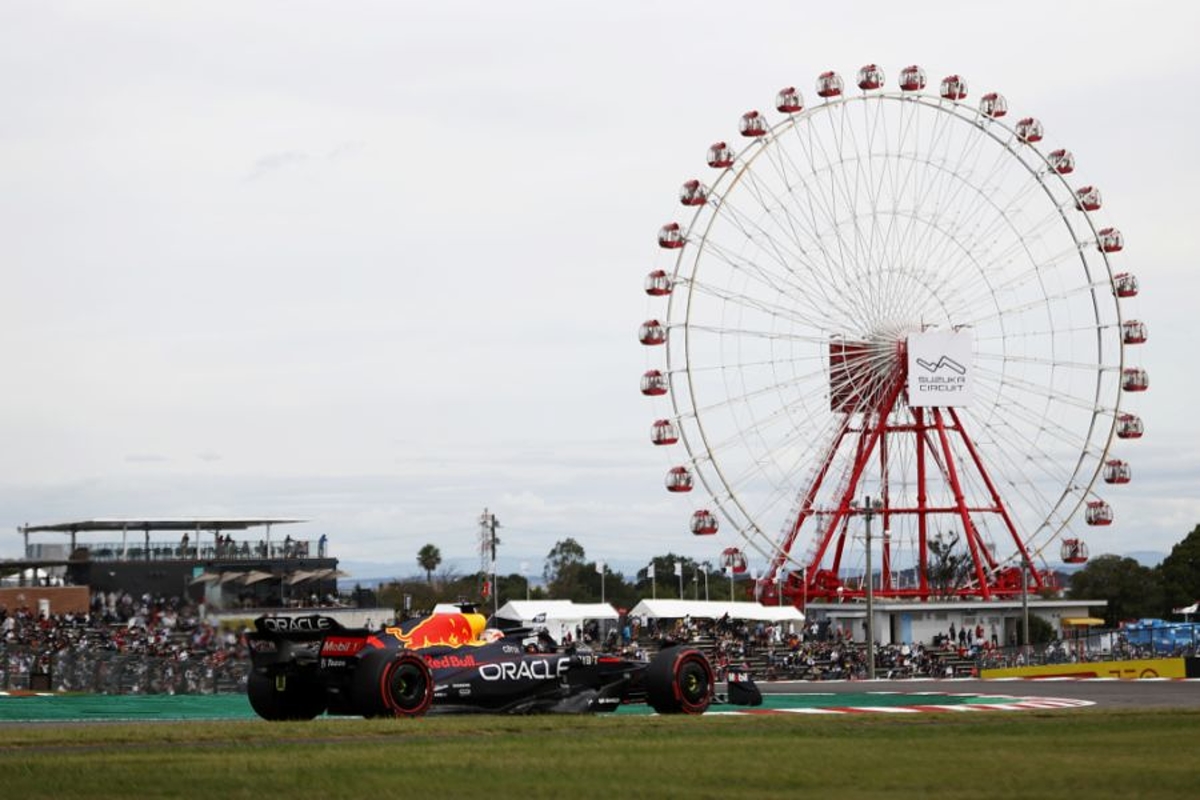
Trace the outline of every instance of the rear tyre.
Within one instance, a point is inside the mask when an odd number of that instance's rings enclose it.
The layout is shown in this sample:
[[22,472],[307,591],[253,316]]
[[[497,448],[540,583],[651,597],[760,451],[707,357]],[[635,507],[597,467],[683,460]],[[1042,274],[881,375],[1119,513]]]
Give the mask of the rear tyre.
[[662,651],[653,657],[647,669],[646,680],[647,702],[659,714],[703,714],[707,709],[712,699],[714,683],[714,673],[708,660],[699,650],[685,647],[673,647]]
[[431,671],[423,658],[411,651],[392,652],[385,650],[374,650],[361,657],[354,680],[354,691],[358,713],[366,717],[401,716],[421,716],[428,711],[433,699],[433,681]]
[[314,679],[288,673],[266,674],[253,669],[248,676],[247,692],[250,705],[259,716],[269,721],[310,720],[324,713],[327,707],[327,700],[322,686]]

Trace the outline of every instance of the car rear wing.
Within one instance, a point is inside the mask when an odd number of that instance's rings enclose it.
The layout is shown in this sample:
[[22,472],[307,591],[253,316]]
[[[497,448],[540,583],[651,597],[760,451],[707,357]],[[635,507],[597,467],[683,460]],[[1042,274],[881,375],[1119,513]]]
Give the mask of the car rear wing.
[[304,641],[320,640],[329,635],[350,636],[367,636],[371,633],[366,629],[352,629],[346,627],[332,617],[315,614],[294,617],[265,615],[257,618],[254,623],[256,632],[260,637]]

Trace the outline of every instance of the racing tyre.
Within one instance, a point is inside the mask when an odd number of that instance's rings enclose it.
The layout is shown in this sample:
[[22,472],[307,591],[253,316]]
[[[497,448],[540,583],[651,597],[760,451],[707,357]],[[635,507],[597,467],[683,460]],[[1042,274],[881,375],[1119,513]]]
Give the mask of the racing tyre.
[[383,650],[374,650],[361,657],[355,678],[354,691],[358,712],[366,717],[395,716],[421,716],[428,711],[433,699],[433,680],[431,671],[423,658],[411,651],[394,652]]
[[646,678],[647,702],[659,714],[702,714],[707,710],[712,698],[714,683],[714,674],[708,659],[698,650],[685,647],[673,647],[661,651],[653,657],[647,669]]
[[248,678],[247,692],[251,707],[261,718],[272,721],[311,720],[325,712],[327,701],[323,688],[315,679],[288,673],[266,674],[252,669]]

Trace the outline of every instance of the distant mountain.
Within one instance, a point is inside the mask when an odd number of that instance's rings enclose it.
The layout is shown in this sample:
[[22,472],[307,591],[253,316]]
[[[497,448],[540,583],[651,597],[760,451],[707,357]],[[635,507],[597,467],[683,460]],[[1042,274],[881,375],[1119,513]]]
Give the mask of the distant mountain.
[[1126,553],[1123,556],[1133,559],[1143,566],[1152,568],[1158,566],[1166,557],[1168,554],[1156,551],[1135,551]]

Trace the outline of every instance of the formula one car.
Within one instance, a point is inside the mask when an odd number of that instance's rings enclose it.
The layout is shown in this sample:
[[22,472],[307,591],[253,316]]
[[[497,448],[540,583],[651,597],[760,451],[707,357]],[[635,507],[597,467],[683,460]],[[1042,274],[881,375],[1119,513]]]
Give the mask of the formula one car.
[[331,617],[312,615],[292,618],[264,616],[257,619],[249,640],[252,662],[248,683],[249,702],[258,715],[269,720],[308,720],[324,713],[370,717],[407,716],[454,712],[535,713],[546,712],[573,713],[611,711],[623,703],[646,702],[659,713],[701,714],[713,698],[714,672],[703,652],[684,646],[667,647],[646,661],[577,648],[558,648],[548,636],[526,627],[509,630],[486,629],[486,619],[465,605],[459,613],[437,613],[376,631],[345,628]]

